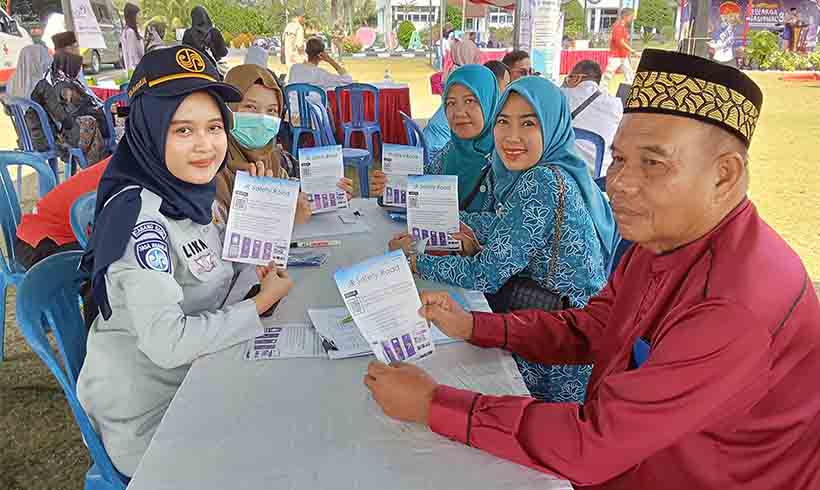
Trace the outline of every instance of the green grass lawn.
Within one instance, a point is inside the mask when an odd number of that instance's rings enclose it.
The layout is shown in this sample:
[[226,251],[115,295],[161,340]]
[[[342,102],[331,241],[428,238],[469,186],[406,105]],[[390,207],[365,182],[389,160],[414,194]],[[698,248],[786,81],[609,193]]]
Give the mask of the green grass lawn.
[[[764,217],[802,257],[812,277],[820,280],[820,127],[820,82],[811,84],[781,82],[776,74],[756,74],[752,76],[762,87],[765,94],[763,113],[751,151],[751,196]],[[85,449],[61,391],[42,363],[27,347],[14,323],[14,297],[12,289],[7,302],[6,359],[0,367],[0,490],[26,489],[81,490],[88,461]],[[383,77],[385,66],[390,68],[393,79],[410,83],[413,116],[417,118],[430,118],[440,99],[429,92],[429,76],[434,72],[423,60],[345,60],[350,71],[358,81],[377,81]],[[13,148],[15,144],[13,130],[7,118],[0,116],[0,148]],[[278,73],[282,67],[271,65]],[[776,281],[761,277],[760,281]]]

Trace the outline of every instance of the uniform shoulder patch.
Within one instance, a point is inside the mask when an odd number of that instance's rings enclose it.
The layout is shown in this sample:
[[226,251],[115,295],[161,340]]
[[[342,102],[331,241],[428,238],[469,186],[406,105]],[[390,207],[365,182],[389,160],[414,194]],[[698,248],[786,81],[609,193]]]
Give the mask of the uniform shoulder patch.
[[146,220],[137,223],[132,231],[132,236],[135,240],[134,253],[138,263],[143,269],[167,273],[172,273],[171,261],[169,251],[169,247],[167,241],[167,231],[164,225],[158,221],[150,220]]
[[132,237],[136,240],[139,240],[142,236],[150,234],[157,238],[164,240],[167,238],[167,230],[163,224],[154,220],[144,220],[135,225],[131,233]]

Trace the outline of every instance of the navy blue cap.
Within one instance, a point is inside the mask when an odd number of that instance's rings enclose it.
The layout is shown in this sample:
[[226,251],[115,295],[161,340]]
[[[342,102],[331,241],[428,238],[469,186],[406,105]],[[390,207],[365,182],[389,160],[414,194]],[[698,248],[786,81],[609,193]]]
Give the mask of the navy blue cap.
[[222,82],[221,74],[211,59],[191,46],[181,45],[151,51],[145,54],[135,69],[128,87],[128,96],[131,101],[145,93],[155,96],[176,96],[207,89],[216,93],[227,103],[241,101],[242,93],[235,86]]

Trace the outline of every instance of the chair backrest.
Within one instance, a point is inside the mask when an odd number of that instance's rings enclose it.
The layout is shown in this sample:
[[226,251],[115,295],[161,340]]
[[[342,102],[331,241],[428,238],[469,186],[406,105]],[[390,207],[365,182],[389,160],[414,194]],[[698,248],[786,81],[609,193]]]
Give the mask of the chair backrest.
[[79,197],[72,205],[70,212],[70,220],[73,232],[79,243],[84,250],[87,246],[94,223],[95,218],[96,196],[96,192],[89,192]]
[[30,109],[34,110],[38,118],[43,134],[45,135],[48,148],[47,151],[56,151],[55,138],[46,111],[37,103],[32,100],[18,97],[6,96],[3,102],[6,107],[8,113],[12,120],[18,137],[20,149],[29,152],[34,152],[39,151],[35,148],[30,129],[26,123],[25,116],[26,112]]
[[592,143],[595,147],[595,165],[594,178],[600,177],[605,151],[605,141],[602,136],[590,131],[578,128],[573,128],[575,135],[576,142],[579,141],[586,141]]
[[43,157],[30,153],[15,151],[0,151],[0,211],[0,222],[6,247],[9,268],[11,272],[19,272],[14,250],[14,246],[17,228],[21,219],[21,213],[20,199],[15,189],[12,178],[8,170],[8,166],[28,166],[35,170],[38,176],[39,195],[44,195],[56,186],[56,178],[51,168]]
[[423,158],[426,166],[429,161],[429,150],[423,132],[416,122],[409,116],[403,112],[399,111],[401,116],[405,130],[408,144],[409,145],[423,148]]
[[114,116],[115,105],[125,107],[128,103],[128,93],[123,91],[106,99],[103,105],[103,111],[106,123],[109,130],[109,138],[107,144],[109,149],[113,152],[116,149],[117,139]]
[[[307,128],[311,115],[309,95],[317,94],[323,106],[328,107],[327,93],[321,88],[312,84],[300,83],[294,83],[285,86],[283,96],[287,111],[288,120],[292,127],[300,127]],[[291,94],[295,94],[297,99],[298,120],[299,124],[295,124],[293,109],[291,101]]]
[[[62,388],[91,455],[106,481],[113,483],[114,488],[126,488],[126,479],[115,469],[89,419],[79,402],[76,392],[76,383],[86,355],[87,332],[80,310],[80,285],[89,278],[85,273],[78,270],[83,251],[71,251],[53,255],[34,265],[17,288],[17,321],[23,335],[30,347],[47,366]],[[60,359],[51,346],[47,334],[52,331]]]
[[[379,113],[379,89],[373,85],[361,83],[353,83],[346,85],[337,87],[335,90],[337,101],[339,105],[339,122],[354,127],[360,127],[377,124]],[[364,108],[364,98],[367,93],[371,94],[374,99],[374,105],[373,120],[367,119]],[[349,100],[350,116],[349,121],[346,116],[348,112],[342,110],[343,93],[348,93]]]
[[621,83],[617,90],[616,95],[622,102],[625,108],[632,85],[625,83]]
[[319,130],[319,141],[317,146],[337,145],[327,110],[327,108],[315,103],[310,103],[311,117],[311,123],[313,128]]

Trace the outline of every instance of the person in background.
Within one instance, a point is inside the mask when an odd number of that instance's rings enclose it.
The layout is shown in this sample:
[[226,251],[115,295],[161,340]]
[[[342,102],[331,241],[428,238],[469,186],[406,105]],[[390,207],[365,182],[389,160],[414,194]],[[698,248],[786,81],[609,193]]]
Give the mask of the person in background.
[[[345,85],[353,82],[352,78],[343,66],[341,65],[327,53],[324,43],[321,39],[313,37],[308,40],[305,49],[307,56],[307,62],[296,64],[290,67],[288,78],[288,83],[306,83],[318,86],[326,90],[335,88],[341,85]],[[329,64],[336,71],[335,75],[317,66],[323,61]]]
[[[63,52],[81,56],[79,44],[75,34],[73,31],[66,31],[52,36],[52,42],[54,46],[54,55],[56,55]],[[90,89],[84,75],[84,73],[81,65],[76,77],[76,78],[83,86],[88,94],[102,103]]]
[[502,62],[497,60],[491,60],[483,64],[484,66],[491,70],[496,77],[500,93],[504,92],[511,81],[511,76],[509,67]]
[[300,7],[295,9],[291,20],[286,26],[283,32],[282,39],[282,61],[285,65],[289,73],[293,65],[306,63],[306,54],[305,34],[303,25],[304,19],[304,9]]
[[[233,186],[237,171],[247,171],[253,163],[260,175],[266,175],[286,179],[295,175],[298,165],[290,154],[276,146],[276,137],[279,132],[284,105],[283,94],[272,71],[254,64],[245,64],[233,68],[226,74],[225,81],[238,89],[242,95],[242,99],[236,103],[228,104],[234,115],[234,125],[229,135],[227,164],[216,176],[216,198],[214,202],[214,221],[223,232],[227,222],[233,190]],[[311,216],[311,209],[306,194],[300,194],[296,214],[296,223],[300,224],[308,221]],[[351,179],[343,178],[338,181],[338,187],[347,192],[348,198],[352,198],[353,184]]]
[[[446,84],[442,97],[442,107],[451,133],[449,142],[435,155],[430,157],[424,168],[424,174],[458,176],[459,209],[463,210],[480,211],[485,209],[485,199],[490,189],[483,182],[488,171],[494,146],[493,133],[493,118],[499,94],[498,83],[492,71],[482,65],[465,65],[452,73]],[[386,175],[380,170],[375,170],[370,181],[370,195],[382,196],[387,180]]]
[[572,111],[573,128],[583,129],[599,135],[604,139],[604,156],[599,176],[596,172],[596,149],[593,144],[587,141],[576,140],[576,148],[579,154],[587,163],[590,174],[594,179],[606,175],[607,169],[612,162],[611,145],[623,114],[623,103],[619,98],[608,95],[600,90],[600,84],[602,76],[601,67],[596,61],[584,60],[575,65],[569,75],[565,78],[562,90],[567,97]]
[[624,76],[626,84],[631,84],[633,80],[634,75],[629,56],[638,54],[629,44],[630,34],[630,27],[634,17],[634,10],[630,8],[625,8],[621,10],[618,21],[613,26],[610,38],[609,52],[609,56],[606,69],[601,82],[601,90],[608,91],[609,84],[615,72],[619,67],[623,69]]
[[[234,118],[226,103],[240,101],[241,95],[235,87],[218,81],[220,72],[209,57],[187,46],[157,50],[147,54],[135,70],[129,88],[129,112],[126,133],[103,176],[98,191],[94,232],[80,267],[91,275],[93,296],[100,310],[88,336],[86,357],[77,381],[77,396],[118,472],[131,478],[193,360],[250,339],[264,331],[259,317],[287,294],[293,284],[286,272],[272,265],[255,269],[261,285],[257,294],[234,304],[224,304],[238,269],[235,263],[222,260],[222,240],[212,220],[212,207],[216,192],[215,176],[227,162],[228,136]],[[188,71],[177,61],[181,56],[203,69],[199,72]]]
[[138,19],[140,8],[131,3],[126,3],[123,12],[125,23],[121,38],[122,52],[124,63],[124,68],[128,71],[133,70],[139,62],[144,54],[145,48],[138,24]]
[[198,51],[206,53],[216,64],[228,54],[227,46],[221,33],[213,24],[206,9],[202,6],[197,6],[192,9],[191,16],[192,25],[184,33],[182,42],[197,49]]
[[164,39],[166,32],[166,26],[163,22],[155,21],[150,23],[149,23],[145,30],[144,43],[145,41],[144,52],[147,53],[153,50],[165,47]]
[[42,26],[37,25],[30,29],[31,34],[34,44],[25,47],[20,50],[16,66],[15,72],[8,82],[6,89],[8,94],[15,97],[30,98],[32,92],[36,84],[43,78],[50,68],[52,60],[47,47],[42,41]]
[[23,215],[17,229],[14,246],[16,260],[27,269],[49,256],[64,251],[77,250],[81,248],[72,229],[70,216],[72,204],[80,197],[87,193],[96,191],[103,173],[107,167],[110,157],[102,161],[83,169],[58,185],[39,200],[34,211]]
[[[615,139],[607,186],[621,233],[636,244],[624,256],[606,288],[584,308],[554,312],[529,311],[506,315],[466,313],[445,293],[422,293],[423,316],[449,335],[486,348],[503,348],[542,362],[595,362],[595,368],[584,405],[538,403],[529,397],[483,395],[438,384],[416,366],[371,364],[364,381],[387,414],[401,420],[423,423],[441,435],[533,469],[569,480],[574,487],[601,490],[814,490],[820,488],[820,393],[814,373],[820,372],[820,302],[802,260],[762,218],[748,198],[749,168],[748,152],[763,102],[763,93],[753,81],[740,71],[705,59],[674,52],[647,50],[643,55],[621,126]],[[696,80],[710,90],[681,93],[675,105],[666,96],[676,76]],[[731,92],[732,97],[720,100],[722,110],[704,117],[697,111],[704,98]],[[635,342],[645,343],[649,353],[641,363],[633,352]]]
[[458,34],[451,44],[451,53],[452,63],[444,73],[442,79],[445,83],[450,73],[462,66],[473,64],[481,64],[481,52],[477,45],[470,38],[465,38],[464,34],[459,31]]
[[503,58],[502,62],[509,67],[511,82],[526,76],[529,76],[533,74],[530,56],[526,51],[520,50],[509,51]]
[[[388,243],[391,250],[401,248],[408,254],[411,269],[424,279],[484,292],[493,311],[502,312],[531,308],[558,309],[566,307],[580,308],[605,285],[616,232],[611,209],[587,171],[585,162],[576,156],[568,103],[559,88],[541,77],[526,77],[511,84],[500,98],[494,126],[495,149],[490,173],[484,181],[489,190],[481,212],[461,211],[460,220],[471,233],[470,240],[462,238],[463,250],[461,255],[439,256],[415,254],[411,236],[403,232]],[[525,382],[534,397],[551,402],[579,402],[583,400],[592,365],[565,365],[557,368],[516,358]]]
[[[63,51],[55,54],[50,71],[35,85],[30,98],[43,107],[47,115],[61,152],[66,152],[64,146],[80,148],[88,162],[97,162],[109,155],[104,141],[109,135],[103,112],[103,107],[97,98],[89,95],[87,89],[76,80],[82,64],[82,56]],[[31,132],[34,145],[38,151],[46,151],[47,141],[36,113],[31,109],[24,114],[26,122]]]
[[[451,140],[451,133],[446,114],[443,102],[424,128],[423,133],[431,159],[435,157]],[[510,81],[509,69],[502,62],[495,60],[491,60],[483,65],[490,69],[496,77],[499,93],[503,92]]]

